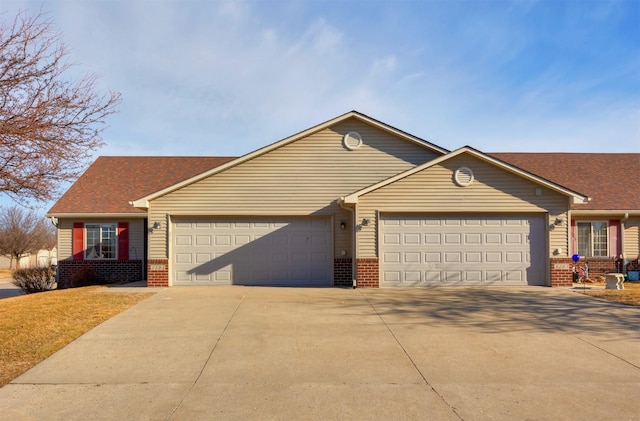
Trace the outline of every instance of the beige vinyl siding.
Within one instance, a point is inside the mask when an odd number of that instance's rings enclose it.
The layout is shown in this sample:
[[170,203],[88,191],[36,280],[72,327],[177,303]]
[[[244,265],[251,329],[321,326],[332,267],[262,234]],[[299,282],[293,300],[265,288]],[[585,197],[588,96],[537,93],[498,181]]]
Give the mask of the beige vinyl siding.
[[631,217],[624,222],[624,245],[623,249],[624,253],[626,259],[634,260],[640,258],[640,215],[635,217]]
[[[409,141],[399,139],[387,132],[367,125],[355,119],[348,119],[343,122],[287,144],[262,155],[184,187],[152,201],[149,208],[150,221],[166,221],[168,215],[212,216],[255,215],[334,215],[335,256],[340,258],[340,250],[349,250],[351,242],[352,216],[337,204],[337,198],[351,193],[439,156],[439,154]],[[167,258],[167,224],[163,222],[163,227],[149,236],[150,258]],[[351,131],[357,131],[363,136],[363,144],[358,150],[350,151],[343,147],[342,136]],[[348,223],[347,229],[341,230],[338,223],[343,220]]]
[[129,222],[129,258],[132,260],[142,260],[144,257],[144,223],[142,219],[132,219],[120,218],[116,220],[100,218],[98,219],[60,219],[57,232],[58,260],[73,259],[72,244],[73,226],[74,222],[81,222],[85,224],[90,223],[108,223]]
[[72,238],[73,232],[72,232],[74,220],[66,219],[59,219],[58,223],[57,236],[57,240],[58,260],[72,259]]
[[[549,225],[559,216],[565,219],[565,223],[550,230],[550,254],[556,249],[562,249],[562,256],[567,255],[568,237],[567,217],[568,201],[567,197],[468,155],[461,155],[414,174],[361,196],[358,205],[358,221],[367,218],[371,220],[370,225],[362,228],[358,235],[358,257],[374,257],[378,256],[376,232],[378,232],[377,221],[379,212],[454,213],[472,212],[477,213],[512,213],[549,214]],[[464,166],[471,168],[474,173],[474,182],[468,187],[459,187],[453,182],[454,170]],[[537,196],[535,191],[541,188],[541,195]]]

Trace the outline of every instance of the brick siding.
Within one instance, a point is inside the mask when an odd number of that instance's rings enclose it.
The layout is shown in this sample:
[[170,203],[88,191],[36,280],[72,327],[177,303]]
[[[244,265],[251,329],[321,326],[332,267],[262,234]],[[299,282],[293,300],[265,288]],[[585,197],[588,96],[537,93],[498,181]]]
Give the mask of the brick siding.
[[379,258],[357,258],[357,287],[372,287],[376,288],[379,287]]
[[583,267],[588,266],[588,274],[590,279],[612,272],[617,272],[616,259],[612,257],[602,258],[583,258],[575,264],[571,258],[551,258],[551,287],[568,286],[572,286],[573,280],[573,269],[575,265],[576,271]]
[[589,273],[589,278],[593,279],[594,277],[598,276],[603,275],[607,273],[617,272],[615,258],[611,257],[605,258],[588,258],[582,259],[578,262],[576,266],[579,267],[586,265],[588,265]]
[[574,264],[571,258],[567,257],[555,257],[551,259],[551,287],[571,287],[573,283],[573,268]]
[[[60,288],[66,288],[72,286],[73,282],[85,281],[92,284],[104,284],[122,282],[131,282],[143,280],[143,260],[63,260],[58,262],[58,284]],[[82,280],[73,278],[80,276],[81,272],[90,274],[92,279]]]
[[353,285],[352,262],[352,258],[334,258],[334,286],[345,286],[349,287]]
[[147,287],[165,287],[169,285],[168,259],[154,259],[148,261],[147,282]]

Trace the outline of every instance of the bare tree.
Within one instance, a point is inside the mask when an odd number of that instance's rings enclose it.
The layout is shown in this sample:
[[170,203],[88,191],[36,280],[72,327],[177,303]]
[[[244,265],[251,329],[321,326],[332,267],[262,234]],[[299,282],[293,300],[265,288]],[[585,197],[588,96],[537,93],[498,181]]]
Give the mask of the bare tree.
[[105,94],[96,93],[97,76],[89,74],[78,80],[71,80],[65,72],[72,66],[66,59],[68,54],[60,33],[54,30],[52,22],[40,13],[34,16],[21,11],[12,22],[0,22],[0,193],[5,193],[18,203],[25,203],[29,200],[46,201],[55,197],[62,183],[75,179],[86,165],[91,153],[104,144],[99,134],[104,130],[105,117],[115,112],[115,107],[120,101],[120,94],[112,91]]
[[14,258],[16,262],[16,269],[20,269],[20,259],[25,256],[43,249],[51,250],[56,244],[55,230],[49,221],[34,211],[17,206],[0,208],[0,254],[9,257],[13,262]]

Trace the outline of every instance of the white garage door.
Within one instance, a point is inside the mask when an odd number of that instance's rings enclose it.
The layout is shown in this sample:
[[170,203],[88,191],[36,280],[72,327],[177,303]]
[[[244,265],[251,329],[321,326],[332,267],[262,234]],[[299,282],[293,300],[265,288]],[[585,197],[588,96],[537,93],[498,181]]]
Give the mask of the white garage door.
[[174,285],[232,284],[247,285],[332,285],[332,272],[330,219],[322,217],[284,217],[280,218],[243,219],[175,218],[172,229],[172,268]]
[[381,286],[444,285],[546,285],[545,242],[545,232],[542,215],[484,215],[480,216],[450,215],[384,215],[381,219]]

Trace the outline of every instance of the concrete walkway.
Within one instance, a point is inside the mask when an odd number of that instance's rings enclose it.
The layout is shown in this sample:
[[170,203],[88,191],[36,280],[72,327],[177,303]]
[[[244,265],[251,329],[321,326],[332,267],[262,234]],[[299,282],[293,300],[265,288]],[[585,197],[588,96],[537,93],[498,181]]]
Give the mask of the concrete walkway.
[[336,289],[222,287],[177,287],[161,290],[149,299],[108,320],[0,390],[0,417],[5,419],[92,420],[324,419],[509,420],[527,419],[616,420],[640,420],[640,309],[600,301],[568,290],[544,288]]
[[15,297],[13,296],[23,295],[23,292],[16,286],[12,282],[14,281],[10,278],[0,278],[0,299],[4,298]]

